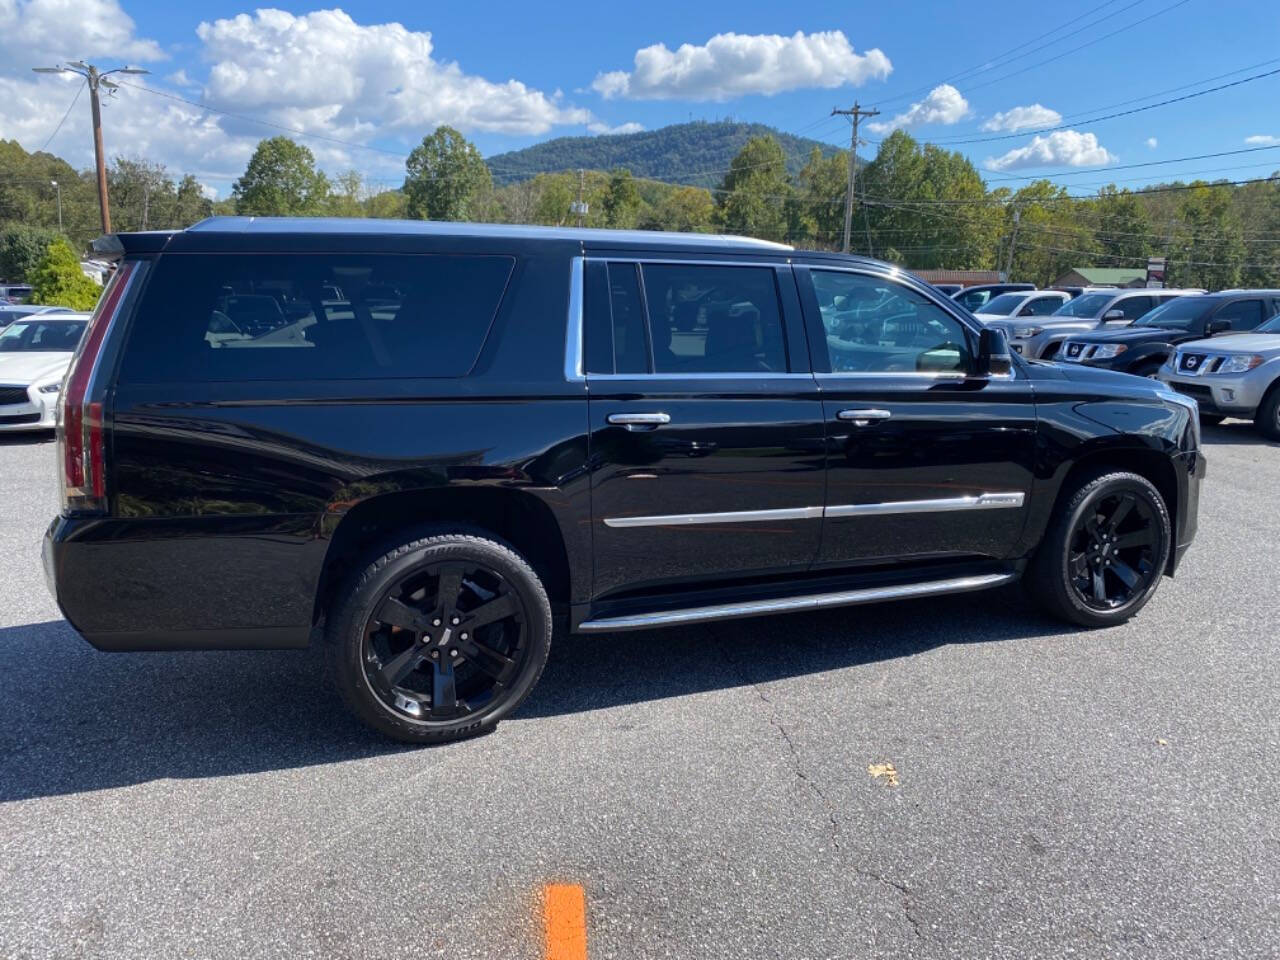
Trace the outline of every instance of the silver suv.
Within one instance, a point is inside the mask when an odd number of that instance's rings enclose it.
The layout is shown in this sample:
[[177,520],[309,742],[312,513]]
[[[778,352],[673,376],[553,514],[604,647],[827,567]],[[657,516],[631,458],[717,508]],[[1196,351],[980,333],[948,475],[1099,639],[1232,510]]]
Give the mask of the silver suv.
[[1253,420],[1260,433],[1271,440],[1280,440],[1280,315],[1276,315],[1250,333],[1224,336],[1183,343],[1157,374],[1159,379],[1177,391],[1195,398],[1199,403],[1202,421],[1213,423],[1227,416]]
[[988,322],[989,326],[1003,329],[1012,348],[1029,359],[1055,359],[1063,343],[1074,334],[1102,327],[1123,326],[1130,324],[1149,311],[1173,298],[1190,293],[1203,293],[1203,290],[1138,289],[1091,289],[1064,304],[1052,314],[1044,317]]

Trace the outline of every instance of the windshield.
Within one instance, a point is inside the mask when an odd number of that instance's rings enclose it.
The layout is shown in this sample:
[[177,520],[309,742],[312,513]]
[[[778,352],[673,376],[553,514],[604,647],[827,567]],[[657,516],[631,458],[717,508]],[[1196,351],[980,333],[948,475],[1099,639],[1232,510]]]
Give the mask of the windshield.
[[1093,293],[1091,294],[1083,294],[1075,299],[1067,302],[1057,309],[1051,316],[1059,316],[1088,318],[1097,316],[1106,305],[1114,298],[1115,294],[1111,293]]
[[1211,308],[1215,301],[1209,297],[1187,296],[1170,300],[1145,314],[1137,321],[1139,325],[1182,330],[1189,330],[1200,322],[1207,310]]
[[1280,314],[1278,314],[1255,329],[1254,333],[1280,334]]
[[71,322],[65,321],[19,321],[0,332],[0,352],[74,352],[86,325],[85,321]]
[[1008,316],[1016,310],[1026,298],[1026,294],[1018,293],[1006,293],[998,296],[983,305],[980,312],[993,315]]

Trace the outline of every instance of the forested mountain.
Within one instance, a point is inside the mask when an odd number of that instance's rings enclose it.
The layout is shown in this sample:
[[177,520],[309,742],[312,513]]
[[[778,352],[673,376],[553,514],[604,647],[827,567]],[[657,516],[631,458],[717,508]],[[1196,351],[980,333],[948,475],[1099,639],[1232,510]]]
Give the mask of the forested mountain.
[[593,170],[629,169],[633,176],[686,185],[710,187],[718,185],[734,158],[752,138],[773,136],[782,148],[788,174],[796,175],[805,164],[815,146],[825,154],[833,154],[836,148],[815,140],[791,135],[762,124],[731,121],[697,121],[629,134],[556,138],[521,150],[491,156],[487,161],[496,186],[527,180],[538,174],[580,169]]

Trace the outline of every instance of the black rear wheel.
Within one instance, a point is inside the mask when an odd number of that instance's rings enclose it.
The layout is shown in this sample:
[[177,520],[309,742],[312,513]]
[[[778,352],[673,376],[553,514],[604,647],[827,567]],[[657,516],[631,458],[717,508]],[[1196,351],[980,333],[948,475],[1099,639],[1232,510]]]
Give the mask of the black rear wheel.
[[378,730],[408,742],[440,742],[479,733],[511,713],[529,693],[546,663],[551,635],[551,613],[544,588],[528,564],[508,546],[485,537],[462,534],[441,534],[404,543],[373,560],[350,585],[336,606],[328,627],[330,663],[336,684],[353,713]]
[[1274,385],[1264,398],[1255,416],[1255,428],[1265,437],[1272,440],[1280,441],[1280,385]]
[[1124,622],[1137,613],[1154,594],[1167,561],[1172,539],[1168,510],[1158,490],[1142,476],[1133,473],[1100,471],[1086,477],[1058,508],[1028,574],[1027,583],[1034,597],[1054,616],[1085,626],[1107,626]]

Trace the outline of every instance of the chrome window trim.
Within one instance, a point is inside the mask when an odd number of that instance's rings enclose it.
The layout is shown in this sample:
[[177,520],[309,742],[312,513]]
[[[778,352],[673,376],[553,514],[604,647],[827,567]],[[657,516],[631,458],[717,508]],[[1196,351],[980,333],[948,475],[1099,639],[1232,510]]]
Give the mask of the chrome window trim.
[[820,506],[761,510],[631,517],[619,518],[607,518],[603,521],[606,526],[616,528],[698,525],[711,524],[762,522],[782,520],[816,519],[822,517],[824,509]]
[[606,374],[588,373],[587,377],[590,382],[603,381],[625,381],[641,379],[647,381],[664,380],[671,381],[694,380],[759,380],[796,379],[813,380],[813,374],[808,372],[783,372],[777,373],[755,372],[725,373],[703,372],[691,373],[652,373]]
[[996,492],[964,497],[828,506],[824,512],[824,517],[837,518],[861,516],[945,512],[976,510],[1020,508],[1025,504],[1025,492]]
[[585,382],[584,364],[584,283],[585,275],[583,256],[575,256],[570,260],[570,282],[564,370],[566,381],[578,383]]
[[682,258],[627,256],[615,256],[596,254],[586,254],[584,259],[591,262],[644,264],[661,265],[676,265],[767,268],[774,269],[791,267],[791,260],[710,260],[698,257]]
[[586,633],[646,629],[664,626],[757,616],[765,614],[800,611],[984,589],[1001,585],[1016,579],[1015,573],[990,573],[963,577],[891,586],[873,587],[810,595],[715,605],[650,613],[586,620],[578,626],[578,631]]
[[991,492],[965,497],[839,505],[826,507],[816,506],[762,510],[606,518],[602,522],[612,528],[656,527],[757,522],[861,516],[1019,508],[1024,507],[1026,495],[1020,491]]

